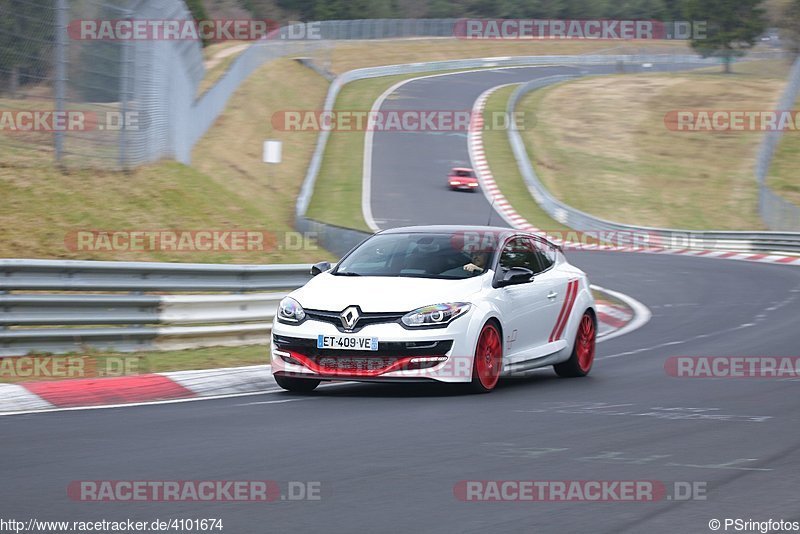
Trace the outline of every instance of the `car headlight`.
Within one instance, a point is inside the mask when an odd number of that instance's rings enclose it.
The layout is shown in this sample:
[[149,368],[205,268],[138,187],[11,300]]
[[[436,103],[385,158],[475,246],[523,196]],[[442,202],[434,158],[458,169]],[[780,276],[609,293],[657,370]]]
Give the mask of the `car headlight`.
[[301,305],[294,299],[290,297],[286,297],[281,300],[278,309],[278,320],[283,323],[296,324],[303,321],[306,315]]
[[427,306],[412,311],[408,313],[401,318],[402,323],[409,327],[436,327],[447,326],[451,321],[464,314],[470,309],[471,305],[468,303],[459,302],[457,303],[445,303]]

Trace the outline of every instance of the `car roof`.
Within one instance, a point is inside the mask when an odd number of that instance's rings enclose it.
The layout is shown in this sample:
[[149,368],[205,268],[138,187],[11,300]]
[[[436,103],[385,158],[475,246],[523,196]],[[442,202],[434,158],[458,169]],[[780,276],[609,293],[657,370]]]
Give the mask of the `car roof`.
[[553,246],[557,246],[544,235],[536,234],[529,232],[507,227],[472,225],[420,225],[416,226],[411,226],[392,228],[380,231],[379,234],[426,234],[424,233],[455,234],[461,232],[488,232],[502,234],[531,236],[546,242]]
[[473,170],[472,168],[462,167],[454,167],[450,170],[455,171],[466,171],[473,172]]
[[486,226],[472,225],[419,225],[413,226],[400,227],[383,230],[379,233],[390,234],[417,233],[442,233],[446,234],[451,233],[476,231],[477,232],[518,233],[529,234],[509,227]]

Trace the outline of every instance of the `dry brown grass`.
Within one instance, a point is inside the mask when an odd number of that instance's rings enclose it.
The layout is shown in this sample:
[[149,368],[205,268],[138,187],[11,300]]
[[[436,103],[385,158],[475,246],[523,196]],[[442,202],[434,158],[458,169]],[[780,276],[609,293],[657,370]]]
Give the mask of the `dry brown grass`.
[[[65,237],[76,230],[243,229],[281,233],[291,230],[294,204],[316,136],[312,133],[275,132],[270,121],[273,112],[291,106],[297,109],[312,109],[320,107],[328,84],[319,76],[289,59],[282,59],[263,67],[242,86],[212,129],[195,147],[192,168],[171,162],[143,166],[128,174],[96,171],[78,171],[62,174],[51,166],[50,155],[40,157],[37,166],[29,151],[19,151],[18,158],[30,157],[25,166],[6,164],[0,168],[0,195],[4,200],[0,210],[0,257],[102,259],[106,260],[257,263],[313,261],[329,255],[321,250],[250,252],[170,252],[82,251],[69,250],[65,243]],[[284,140],[284,163],[269,167],[261,162],[261,141],[270,138]]]
[[534,93],[523,100],[519,108],[537,114],[537,126],[524,135],[535,167],[548,188],[560,199],[577,208],[610,220],[642,225],[706,229],[717,228],[727,229],[760,228],[762,224],[757,213],[757,191],[754,175],[754,162],[761,136],[758,132],[690,133],[669,131],[663,122],[667,111],[683,109],[722,109],[727,110],[772,109],[784,85],[785,65],[778,62],[761,62],[737,66],[737,74],[726,76],[708,71],[690,73],[597,77],[564,84]]
[[619,41],[565,40],[539,40],[523,41],[440,39],[413,39],[389,41],[337,43],[329,50],[323,50],[317,53],[321,58],[330,60],[333,72],[338,74],[356,68],[424,61],[424,62],[466,58],[541,55],[569,55],[608,52],[617,54],[656,53],[692,53],[686,43],[678,41]]

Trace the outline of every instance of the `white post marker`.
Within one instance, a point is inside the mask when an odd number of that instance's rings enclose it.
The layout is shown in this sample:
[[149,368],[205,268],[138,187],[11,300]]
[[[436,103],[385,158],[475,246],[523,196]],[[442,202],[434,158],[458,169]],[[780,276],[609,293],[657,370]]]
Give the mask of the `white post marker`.
[[265,140],[263,146],[262,159],[264,163],[269,163],[276,164],[281,163],[282,155],[282,142],[277,140]]

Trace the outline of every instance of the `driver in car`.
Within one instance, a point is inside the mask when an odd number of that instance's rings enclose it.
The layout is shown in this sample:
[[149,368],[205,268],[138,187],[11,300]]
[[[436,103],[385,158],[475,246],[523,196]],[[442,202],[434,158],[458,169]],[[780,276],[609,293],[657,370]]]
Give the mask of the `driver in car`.
[[488,259],[488,253],[484,252],[476,251],[470,252],[470,262],[463,266],[463,269],[471,273],[482,273],[485,269]]

